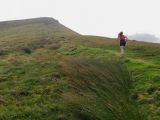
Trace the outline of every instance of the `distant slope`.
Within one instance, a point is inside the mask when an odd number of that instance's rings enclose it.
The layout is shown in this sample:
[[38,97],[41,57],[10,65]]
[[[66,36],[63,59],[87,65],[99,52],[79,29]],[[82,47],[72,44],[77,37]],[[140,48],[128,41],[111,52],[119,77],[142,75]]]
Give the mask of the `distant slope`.
[[0,22],[0,48],[2,48],[6,50],[14,48],[15,49],[25,46],[31,45],[29,44],[34,44],[34,42],[43,42],[43,44],[49,44],[51,41],[51,43],[56,40],[60,38],[61,36],[61,39],[67,39],[67,37],[76,35],[80,35],[59,23],[58,21],[52,18],[47,18],[43,17],[45,18],[38,18],[22,20],[9,21],[5,22]]
[[46,23],[51,24],[56,24],[60,23],[56,20],[52,18],[43,17],[41,18],[36,18],[30,19],[18,20],[6,21],[2,22],[4,21],[0,22],[0,29],[5,29],[14,27],[27,25],[30,24],[35,24],[44,23],[48,24]]
[[16,20],[8,21],[0,22],[0,30],[5,30],[10,28],[14,29],[12,28],[18,27],[22,27],[28,25],[34,25],[36,24],[43,25],[41,24],[52,27],[52,29],[56,30],[54,31],[63,30],[61,31],[60,32],[64,31],[62,32],[67,32],[71,34],[76,34],[75,32],[66,27],[59,23],[59,21],[54,19],[55,18],[43,17],[42,17],[40,18],[27,19],[21,20]]

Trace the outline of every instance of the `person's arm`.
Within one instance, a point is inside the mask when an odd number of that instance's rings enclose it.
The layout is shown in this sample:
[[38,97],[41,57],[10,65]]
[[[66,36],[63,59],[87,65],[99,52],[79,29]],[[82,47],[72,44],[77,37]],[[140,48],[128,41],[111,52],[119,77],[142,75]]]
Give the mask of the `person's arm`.
[[125,41],[129,40],[128,39],[126,35],[125,37]]
[[120,40],[119,33],[117,39],[118,40]]

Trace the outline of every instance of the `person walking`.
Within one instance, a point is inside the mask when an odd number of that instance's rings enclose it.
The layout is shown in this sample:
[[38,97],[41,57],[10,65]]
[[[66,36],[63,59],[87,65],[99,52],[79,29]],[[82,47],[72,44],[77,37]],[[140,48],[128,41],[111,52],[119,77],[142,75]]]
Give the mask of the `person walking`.
[[124,49],[126,44],[127,38],[123,33],[124,32],[120,32],[118,35],[118,39],[120,43],[121,56],[122,55],[124,55]]

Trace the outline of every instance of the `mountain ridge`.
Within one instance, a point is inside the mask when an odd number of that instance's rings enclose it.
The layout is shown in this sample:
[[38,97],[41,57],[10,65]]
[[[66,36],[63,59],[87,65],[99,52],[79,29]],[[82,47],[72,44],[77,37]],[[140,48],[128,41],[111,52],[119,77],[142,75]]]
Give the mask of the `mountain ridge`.
[[11,26],[12,28],[14,24],[14,26],[27,24],[42,23],[49,23],[47,24],[52,23],[59,23],[59,21],[53,18],[49,17],[41,17],[37,18],[32,18],[28,19],[14,20],[4,21],[0,21],[0,27],[4,27],[12,25]]

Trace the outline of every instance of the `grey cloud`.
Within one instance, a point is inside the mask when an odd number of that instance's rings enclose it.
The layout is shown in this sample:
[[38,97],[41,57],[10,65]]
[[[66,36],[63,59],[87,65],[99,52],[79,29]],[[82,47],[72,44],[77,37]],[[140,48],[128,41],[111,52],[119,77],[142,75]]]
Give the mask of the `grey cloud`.
[[155,35],[146,33],[140,34],[141,33],[137,33],[133,35],[130,35],[129,34],[128,39],[133,40],[143,41],[150,42],[160,42],[160,38],[156,37]]

